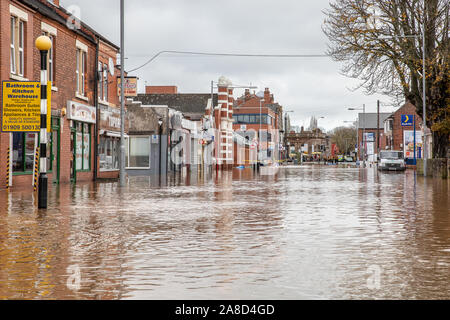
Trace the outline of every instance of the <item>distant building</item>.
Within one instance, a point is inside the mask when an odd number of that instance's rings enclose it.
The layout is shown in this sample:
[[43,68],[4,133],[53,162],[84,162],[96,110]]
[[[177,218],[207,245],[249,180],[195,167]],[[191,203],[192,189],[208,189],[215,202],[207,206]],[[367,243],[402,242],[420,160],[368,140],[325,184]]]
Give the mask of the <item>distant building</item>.
[[[416,124],[416,158],[423,158],[423,143],[422,120],[420,116],[416,112],[416,107],[411,102],[407,101],[403,106],[386,118],[384,122],[384,137],[386,148],[392,150],[399,150],[404,151],[405,158],[414,158],[414,145],[413,141],[414,133],[413,135],[414,127],[412,126],[402,126],[401,122],[402,116],[407,115],[414,117]],[[429,149],[431,148],[431,143]]]
[[[384,137],[384,121],[392,114],[388,113],[359,113],[358,118],[358,153],[357,157],[359,160],[363,160],[363,153],[365,156],[365,160],[370,161],[376,161],[376,156],[379,150],[385,149],[386,141]],[[365,132],[365,136],[363,138],[363,132]]]
[[289,149],[289,154],[296,153],[300,153],[303,155],[304,159],[308,161],[313,160],[318,160],[326,158],[330,156],[331,152],[331,148],[330,139],[328,135],[324,133],[319,129],[315,129],[311,131],[304,131],[303,126],[299,133],[290,132],[286,136],[287,145]]

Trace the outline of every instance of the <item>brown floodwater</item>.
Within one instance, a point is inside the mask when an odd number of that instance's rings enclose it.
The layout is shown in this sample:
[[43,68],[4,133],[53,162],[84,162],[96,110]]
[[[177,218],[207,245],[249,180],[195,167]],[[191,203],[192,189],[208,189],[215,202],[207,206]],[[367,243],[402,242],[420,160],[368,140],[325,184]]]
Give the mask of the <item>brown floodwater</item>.
[[375,170],[311,166],[282,168],[276,176],[257,176],[250,169],[219,173],[180,175],[161,183],[155,178],[133,178],[123,189],[115,182],[91,183],[54,187],[50,190],[48,211],[36,210],[35,194],[17,191],[12,192],[0,191],[0,299],[450,299],[450,209],[449,180],[425,179],[409,171],[405,173],[379,173]]

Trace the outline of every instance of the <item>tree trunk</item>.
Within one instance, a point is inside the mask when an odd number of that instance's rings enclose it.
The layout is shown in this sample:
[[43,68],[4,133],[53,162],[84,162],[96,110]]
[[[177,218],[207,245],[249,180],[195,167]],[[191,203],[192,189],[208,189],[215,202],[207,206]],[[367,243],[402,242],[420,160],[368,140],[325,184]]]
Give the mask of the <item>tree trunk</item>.
[[433,136],[432,142],[433,144],[433,158],[446,158],[447,156],[447,151],[450,146],[450,142],[448,134],[443,134],[439,132],[433,132],[432,136]]

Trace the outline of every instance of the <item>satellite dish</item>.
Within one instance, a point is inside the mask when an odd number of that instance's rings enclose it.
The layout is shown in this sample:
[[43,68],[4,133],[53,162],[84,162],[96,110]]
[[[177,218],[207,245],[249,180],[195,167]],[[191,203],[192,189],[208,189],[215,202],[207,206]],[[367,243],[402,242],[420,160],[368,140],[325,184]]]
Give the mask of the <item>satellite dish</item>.
[[109,71],[112,77],[113,76],[114,76],[115,69],[114,62],[112,58],[109,58]]

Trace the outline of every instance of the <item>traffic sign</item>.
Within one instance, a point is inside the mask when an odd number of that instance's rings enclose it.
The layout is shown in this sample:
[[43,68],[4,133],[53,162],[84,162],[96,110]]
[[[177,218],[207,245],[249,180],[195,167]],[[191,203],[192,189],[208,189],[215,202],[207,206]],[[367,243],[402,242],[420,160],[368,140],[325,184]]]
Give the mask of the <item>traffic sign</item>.
[[413,124],[414,116],[412,115],[403,114],[402,116],[401,114],[401,126],[412,126]]

